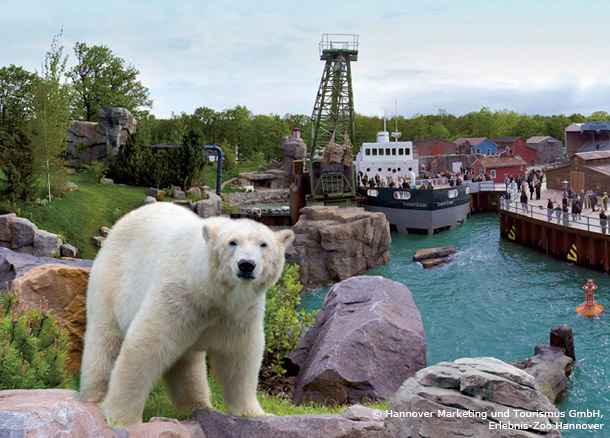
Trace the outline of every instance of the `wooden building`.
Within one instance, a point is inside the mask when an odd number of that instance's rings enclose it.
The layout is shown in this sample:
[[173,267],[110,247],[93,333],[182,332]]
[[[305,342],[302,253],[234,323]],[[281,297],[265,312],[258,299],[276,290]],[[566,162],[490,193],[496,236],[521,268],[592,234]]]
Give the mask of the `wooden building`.
[[610,121],[590,121],[583,123],[572,123],[565,129],[566,147],[566,152],[568,156],[577,152],[587,152],[605,150],[610,150]]
[[522,158],[518,156],[506,156],[492,157],[484,156],[475,161],[472,166],[473,172],[475,176],[488,174],[494,182],[504,183],[507,177],[515,177],[519,175],[523,176],[525,174],[526,164]]
[[537,150],[538,164],[542,165],[545,164],[549,164],[553,162],[561,160],[563,152],[563,143],[562,141],[550,136],[533,136],[526,140],[526,145]]
[[413,144],[414,157],[434,156],[441,155],[449,155],[456,154],[457,148],[455,144],[451,142],[438,138],[427,138],[429,139],[416,140],[412,142]]
[[503,152],[507,155],[512,155],[519,156],[526,162],[528,166],[533,166],[538,164],[538,152],[535,148],[528,146],[526,141],[523,137],[514,136],[510,137],[491,138],[491,140],[499,146],[507,149]]
[[484,137],[480,137],[476,138],[459,138],[453,142],[461,152],[458,153],[469,154],[476,154],[491,155],[499,153],[503,151],[503,149],[499,149],[497,144]]
[[593,151],[576,153],[571,155],[568,164],[551,168],[546,171],[548,188],[559,190],[563,189],[561,182],[567,180],[574,191],[579,192],[582,190],[593,190],[599,192],[610,192],[610,151]]

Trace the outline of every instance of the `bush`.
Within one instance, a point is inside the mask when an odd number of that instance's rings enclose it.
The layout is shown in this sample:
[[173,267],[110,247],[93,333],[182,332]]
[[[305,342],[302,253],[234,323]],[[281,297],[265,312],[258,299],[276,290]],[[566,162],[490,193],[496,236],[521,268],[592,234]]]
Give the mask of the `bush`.
[[107,163],[104,161],[93,161],[91,165],[85,165],[83,166],[85,170],[84,173],[92,183],[100,183],[101,179],[105,177],[108,167]]
[[0,300],[0,390],[13,389],[36,389],[73,387],[74,383],[71,377],[66,374],[65,365],[68,357],[67,352],[70,345],[67,331],[63,329],[56,316],[48,311],[48,302],[43,301],[43,309],[25,310],[19,303],[18,296],[6,290]]
[[317,311],[307,312],[303,309],[299,309],[302,286],[299,281],[299,273],[297,264],[286,265],[278,283],[268,290],[266,296],[266,306],[264,323],[265,339],[266,344],[263,360],[263,367],[267,369],[272,373],[281,376],[285,374],[284,363],[292,350],[296,348],[304,332],[314,323]]

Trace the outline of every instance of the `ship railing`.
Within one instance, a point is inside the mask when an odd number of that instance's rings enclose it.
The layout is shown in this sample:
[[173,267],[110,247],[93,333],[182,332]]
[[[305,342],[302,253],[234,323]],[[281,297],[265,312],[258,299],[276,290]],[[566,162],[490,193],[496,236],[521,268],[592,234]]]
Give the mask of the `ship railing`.
[[468,184],[471,189],[471,193],[488,192],[510,192],[511,196],[515,195],[518,190],[515,182],[510,184],[491,181],[485,181],[477,182],[467,181],[463,184]]
[[561,210],[549,209],[540,205],[526,204],[513,200],[509,200],[500,197],[500,209],[512,212],[535,219],[564,226],[565,227],[580,229],[604,234],[610,231],[607,226],[610,225],[608,220],[603,221],[598,217],[580,214],[574,214],[570,212],[565,212]]
[[433,186],[433,187],[446,186],[450,185],[449,184],[449,180],[445,177],[441,178],[436,178],[417,180],[416,183],[418,188],[422,186],[428,186],[431,182]]

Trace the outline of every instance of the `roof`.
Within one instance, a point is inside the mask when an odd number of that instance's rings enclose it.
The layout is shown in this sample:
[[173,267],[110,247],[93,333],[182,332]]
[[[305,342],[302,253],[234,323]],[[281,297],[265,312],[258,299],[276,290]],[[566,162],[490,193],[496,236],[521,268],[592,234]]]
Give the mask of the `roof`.
[[595,150],[597,151],[583,152],[579,152],[572,155],[572,156],[576,156],[586,161],[591,160],[601,159],[605,159],[610,158],[610,150],[598,150],[600,151]]
[[511,136],[507,137],[502,137],[492,138],[491,140],[494,142],[512,143],[523,137],[517,136]]
[[520,166],[526,166],[526,162],[519,156],[510,156],[488,157],[486,156],[478,159],[485,168],[515,167]]
[[587,166],[590,169],[598,172],[603,174],[607,176],[610,176],[610,163],[600,163],[602,164]]
[[529,143],[533,144],[540,143],[548,139],[552,139],[552,140],[556,141],[556,139],[550,136],[533,136],[526,140],[526,143],[531,144]]
[[565,128],[565,132],[580,132],[581,130],[581,125],[582,127],[583,123],[572,123]]
[[459,145],[465,144],[467,142],[472,146],[477,146],[483,142],[488,139],[485,137],[480,137],[476,138],[459,138],[454,141],[454,144]]

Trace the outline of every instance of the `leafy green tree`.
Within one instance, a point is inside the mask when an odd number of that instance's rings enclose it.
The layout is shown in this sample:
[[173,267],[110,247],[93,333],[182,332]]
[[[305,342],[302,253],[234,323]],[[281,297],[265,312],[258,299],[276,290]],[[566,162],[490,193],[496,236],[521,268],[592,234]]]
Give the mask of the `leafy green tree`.
[[35,166],[34,151],[31,139],[22,129],[16,129],[14,133],[10,133],[0,130],[0,169],[4,175],[4,179],[0,178],[2,185],[2,193],[3,197],[11,201],[19,200],[27,202],[35,199],[37,190],[36,179],[38,174]]
[[22,68],[11,64],[10,66],[0,68],[0,130],[11,132],[18,127],[22,127],[31,110],[33,91],[33,86],[36,75]]
[[435,122],[430,129],[430,136],[442,139],[447,140],[450,138],[450,133],[448,129],[440,122]]
[[95,46],[89,47],[84,43],[77,42],[74,48],[77,64],[66,74],[73,82],[72,109],[75,118],[90,121],[96,118],[97,110],[104,107],[125,107],[138,117],[142,114],[137,108],[145,107],[152,108],[152,101],[149,97],[149,90],[137,80],[139,72],[133,65],[126,65],[123,59],[114,55],[107,46]]
[[275,159],[280,160],[283,158],[282,143],[282,137],[288,135],[290,131],[286,122],[277,115],[268,116],[266,115],[256,115],[252,121],[252,126],[255,136],[255,142],[252,146],[251,151],[260,154],[264,160]]
[[64,165],[61,156],[66,149],[66,132],[71,123],[69,107],[69,86],[61,81],[65,71],[67,58],[63,56],[63,46],[58,46],[62,33],[53,38],[50,51],[46,54],[43,69],[39,77],[35,80],[34,89],[34,96],[32,104],[33,118],[31,122],[31,129],[37,168],[44,168],[49,203],[51,200],[51,175],[60,173]]

